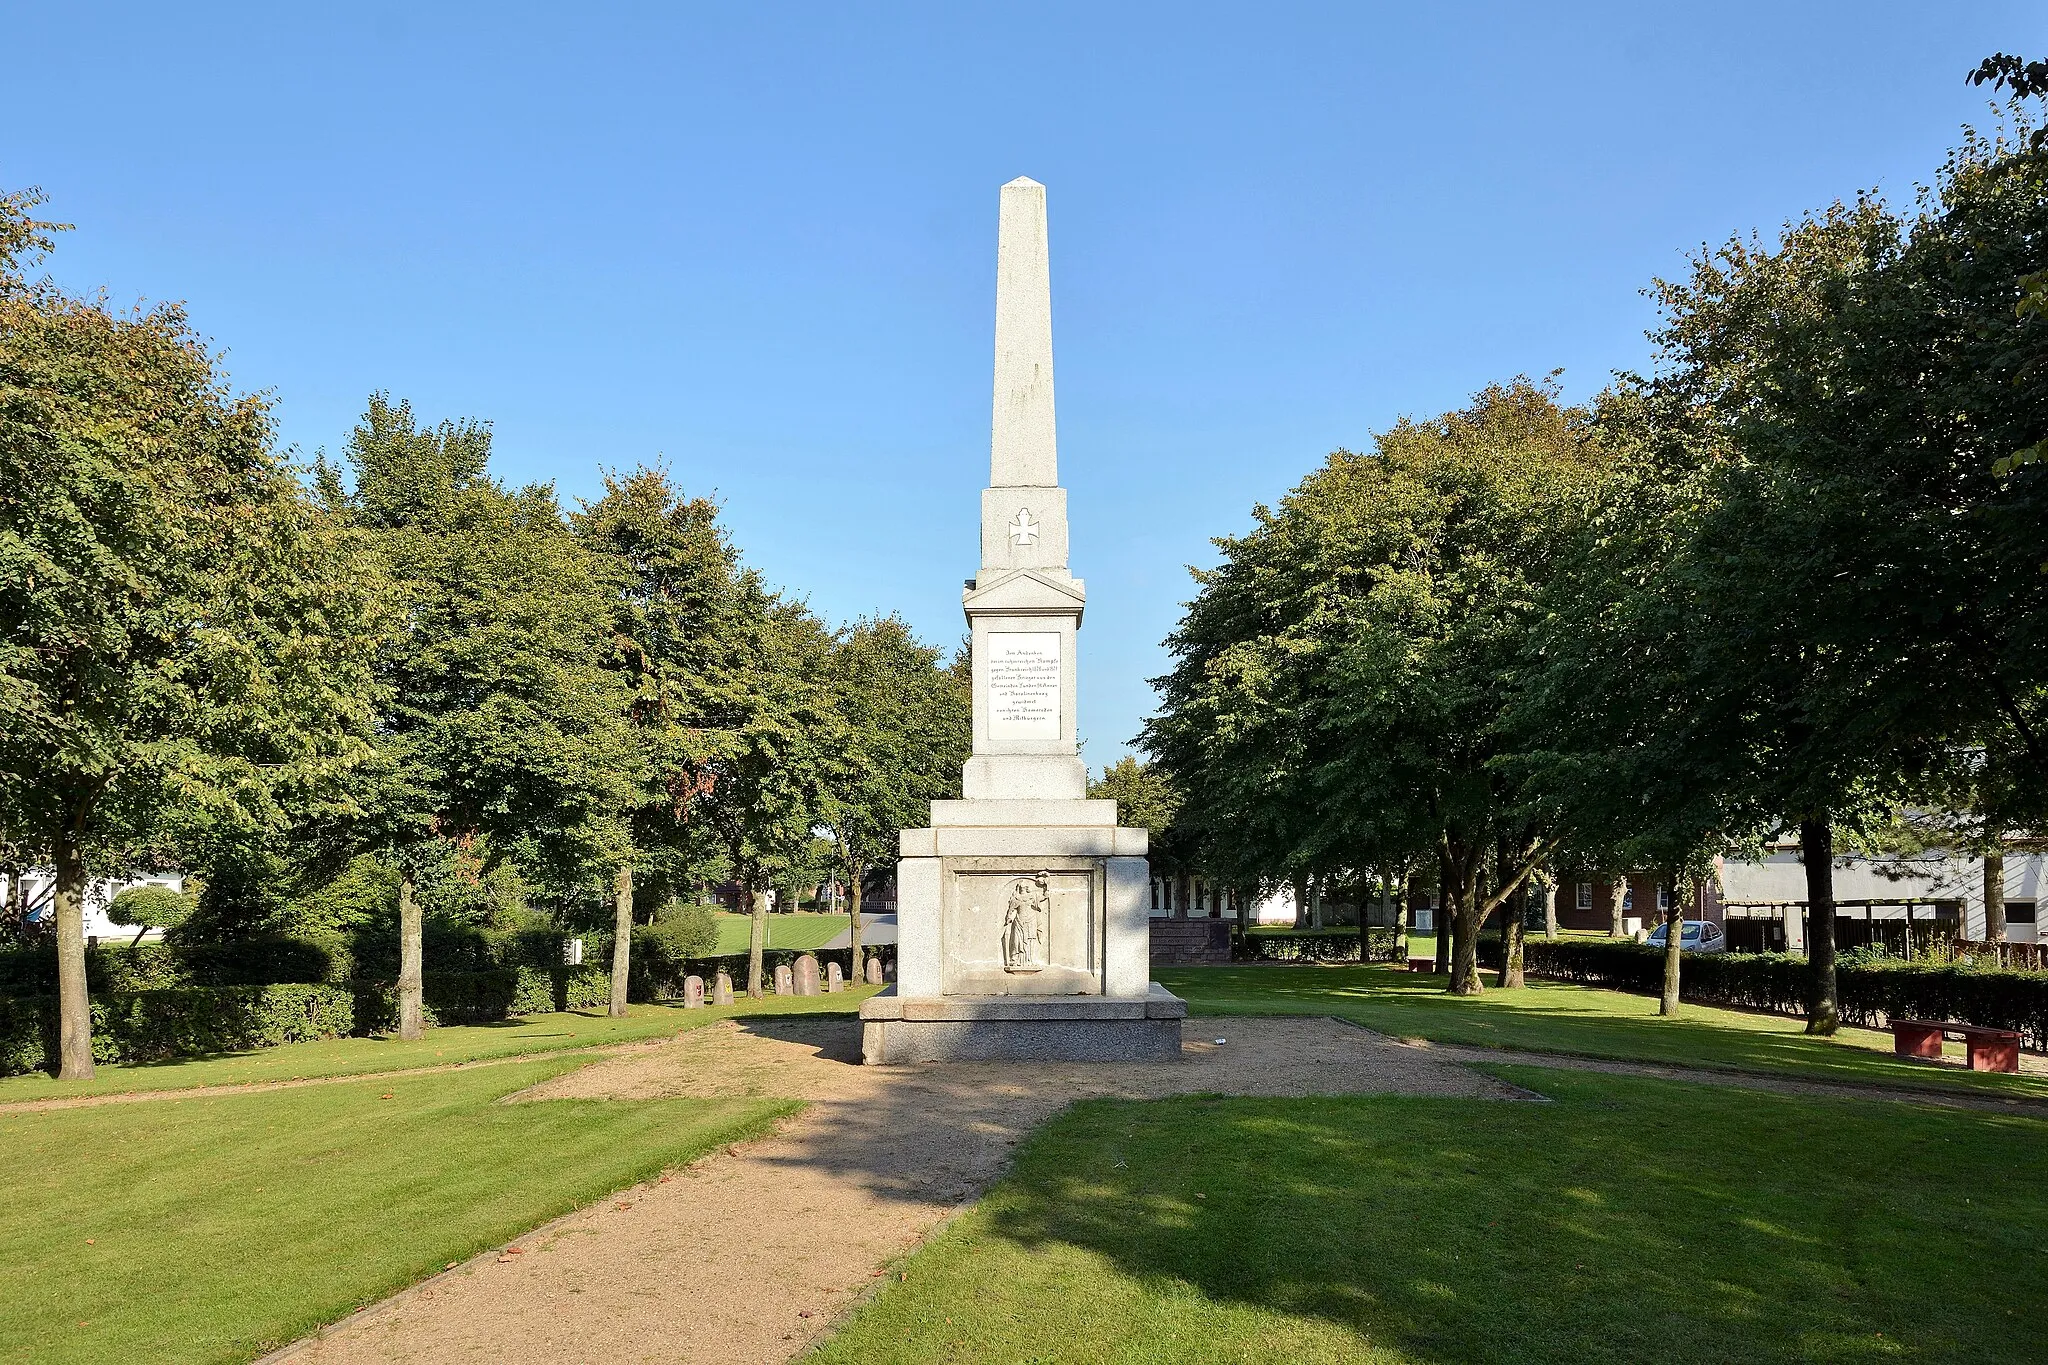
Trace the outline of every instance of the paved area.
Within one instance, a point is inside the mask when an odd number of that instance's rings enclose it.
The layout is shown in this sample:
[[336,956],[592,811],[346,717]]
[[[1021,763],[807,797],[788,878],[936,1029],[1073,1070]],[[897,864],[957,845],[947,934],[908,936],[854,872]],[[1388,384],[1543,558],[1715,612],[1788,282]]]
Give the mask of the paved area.
[[[864,947],[897,943],[897,916],[893,914],[871,914],[863,913],[862,918]],[[822,945],[822,949],[845,949],[851,947],[851,933],[849,928]]]
[[842,1019],[726,1022],[556,1078],[520,1098],[762,1095],[804,1098],[811,1106],[773,1136],[711,1156],[690,1168],[560,1220],[520,1240],[517,1252],[482,1256],[274,1356],[308,1365],[344,1362],[781,1362],[823,1336],[893,1262],[1002,1173],[1018,1140],[1067,1104],[1089,1096],[1151,1097],[1187,1093],[1281,1096],[1378,1093],[1524,1099],[1531,1096],[1442,1056],[1328,1019],[1189,1020],[1180,1063],[859,1066],[858,1024]]

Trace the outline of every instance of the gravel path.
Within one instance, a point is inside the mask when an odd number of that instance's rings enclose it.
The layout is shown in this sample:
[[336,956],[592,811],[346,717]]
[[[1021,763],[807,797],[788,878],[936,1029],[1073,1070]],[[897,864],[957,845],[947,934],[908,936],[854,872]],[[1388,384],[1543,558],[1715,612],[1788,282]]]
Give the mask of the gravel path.
[[517,1251],[481,1256],[269,1358],[308,1365],[347,1362],[781,1362],[819,1339],[895,1261],[1002,1173],[1018,1140],[1067,1104],[1092,1095],[1143,1098],[1190,1093],[1272,1096],[1387,1093],[1508,1099],[1534,1098],[1450,1058],[1326,1018],[1189,1020],[1180,1064],[859,1066],[858,1023],[845,1020],[729,1021],[556,1078],[517,1098],[653,1098],[758,1094],[805,1099],[810,1107],[772,1136],[708,1157],[688,1169],[557,1221],[520,1240]]

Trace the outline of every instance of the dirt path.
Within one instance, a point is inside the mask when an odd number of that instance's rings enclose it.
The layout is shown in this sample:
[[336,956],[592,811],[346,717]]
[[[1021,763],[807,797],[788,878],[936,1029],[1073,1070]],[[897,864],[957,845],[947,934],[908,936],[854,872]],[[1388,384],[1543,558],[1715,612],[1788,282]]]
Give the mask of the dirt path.
[[1183,1063],[1158,1065],[960,1065],[888,1068],[858,1066],[858,1024],[845,1020],[730,1021],[551,1080],[520,1098],[760,1095],[805,1098],[811,1107],[771,1137],[715,1155],[680,1173],[564,1218],[520,1240],[518,1253],[482,1256],[269,1358],[309,1365],[348,1362],[781,1362],[822,1336],[895,1260],[1002,1173],[1022,1136],[1077,1098],[1207,1093],[1274,1096],[1387,1093],[1516,1099],[1531,1096],[1437,1055],[1325,1018],[1190,1020]]
[[1795,1095],[1926,1104],[1983,1111],[2048,1115],[2048,1099],[2034,1096],[2005,1096],[1934,1088],[1881,1086],[1855,1082],[1790,1077],[1757,1072],[1611,1060],[1570,1055],[1410,1040],[1398,1044],[1461,1064],[1521,1065],[1663,1079]]

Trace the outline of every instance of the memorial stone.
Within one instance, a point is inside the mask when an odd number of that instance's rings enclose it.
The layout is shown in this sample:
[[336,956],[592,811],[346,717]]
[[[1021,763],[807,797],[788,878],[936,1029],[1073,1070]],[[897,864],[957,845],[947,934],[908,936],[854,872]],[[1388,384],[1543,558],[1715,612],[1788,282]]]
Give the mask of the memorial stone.
[[841,968],[836,961],[826,963],[826,976],[824,989],[828,994],[842,991],[844,987],[844,982]]
[[864,969],[864,980],[868,985],[879,986],[884,984],[883,966],[879,955],[868,957]]
[[819,970],[818,961],[813,955],[806,953],[797,959],[793,970],[795,994],[799,996],[816,996],[820,994]]
[[1177,1060],[1184,1003],[1150,981],[1147,831],[1117,826],[1114,800],[1088,800],[1076,722],[1077,637],[1085,603],[1085,585],[1070,574],[1066,491],[1058,485],[1045,187],[1022,177],[1002,187],[999,206],[990,479],[980,498],[980,570],[962,594],[971,643],[973,750],[963,769],[963,800],[932,802],[930,827],[900,833],[895,985],[862,1004],[863,1052],[871,1064],[939,1060]]
[[728,972],[721,970],[716,973],[713,992],[713,1003],[718,1006],[731,1006],[734,1002],[734,990],[732,980]]
[[788,996],[794,994],[793,972],[787,963],[776,966],[774,970],[773,983],[774,994],[778,996]]
[[689,1009],[703,1008],[705,1002],[704,980],[700,976],[692,974],[685,977],[684,984],[684,1008]]

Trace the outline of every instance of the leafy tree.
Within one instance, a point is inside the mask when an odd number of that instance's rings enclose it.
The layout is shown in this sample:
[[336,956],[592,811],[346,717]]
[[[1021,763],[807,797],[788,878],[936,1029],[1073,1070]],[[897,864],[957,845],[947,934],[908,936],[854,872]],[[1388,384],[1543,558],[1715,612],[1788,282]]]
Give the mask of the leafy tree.
[[958,798],[962,770],[972,746],[971,679],[964,666],[945,667],[938,649],[920,644],[899,616],[862,619],[839,633],[832,643],[829,670],[840,740],[822,788],[821,826],[829,830],[838,870],[850,889],[852,965],[856,981],[863,971],[862,900],[864,877],[870,868],[894,863],[900,829],[928,826],[932,800]]
[[1586,413],[1561,407],[1546,388],[1523,381],[1482,391],[1468,408],[1428,422],[1404,421],[1379,438],[1371,455],[1337,451],[1247,536],[1217,542],[1225,554],[1168,644],[1176,660],[1143,741],[1185,790],[1202,790],[1202,843],[1265,875],[1308,881],[1432,851],[1452,929],[1451,990],[1476,993],[1478,928],[1541,863],[1554,837],[1502,758],[1514,739],[1508,722],[1525,631],[1556,558],[1560,517],[1591,496],[1606,462]]
[[108,908],[108,919],[118,926],[138,928],[135,944],[152,928],[175,931],[192,913],[193,898],[187,893],[164,886],[152,884],[127,888],[115,895]]
[[47,852],[54,866],[62,1078],[85,1079],[93,1073],[84,965],[83,902],[90,869],[117,870],[137,851],[280,831],[309,809],[340,802],[340,780],[368,751],[377,586],[345,529],[311,500],[275,450],[265,400],[231,392],[212,355],[175,305],[124,314],[24,277],[23,267],[50,244],[52,225],[34,220],[35,193],[0,196],[0,565],[0,829]]
[[356,477],[350,506],[371,535],[395,589],[398,625],[375,660],[389,699],[377,721],[379,763],[365,789],[359,839],[390,858],[399,871],[399,1036],[414,1039],[423,1033],[420,878],[450,858],[473,858],[483,868],[515,856],[540,878],[582,885],[601,869],[619,867],[628,836],[619,817],[640,777],[640,757],[626,730],[626,685],[606,664],[613,615],[600,566],[570,531],[548,487],[507,490],[488,477],[489,427],[473,422],[417,428],[408,405],[377,394],[350,439],[347,456]]
[[716,503],[683,497],[664,470],[643,468],[626,475],[606,474],[604,496],[573,518],[579,538],[597,559],[612,606],[610,665],[619,676],[630,737],[638,755],[634,781],[619,788],[628,803],[621,816],[627,835],[615,874],[611,1014],[625,1014],[637,871],[642,892],[665,902],[712,853],[713,835],[705,814],[711,788],[707,765],[720,750],[714,687],[744,654],[744,598],[737,555],[718,523]]

